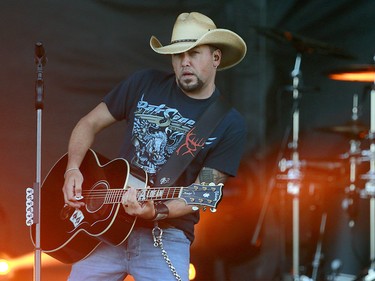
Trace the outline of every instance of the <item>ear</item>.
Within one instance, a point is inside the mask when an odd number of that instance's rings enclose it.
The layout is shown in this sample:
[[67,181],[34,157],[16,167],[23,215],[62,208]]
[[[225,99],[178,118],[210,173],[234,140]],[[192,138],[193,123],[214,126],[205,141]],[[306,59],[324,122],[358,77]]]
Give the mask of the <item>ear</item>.
[[213,53],[213,59],[214,67],[218,67],[220,65],[221,59],[222,54],[220,49],[216,49]]

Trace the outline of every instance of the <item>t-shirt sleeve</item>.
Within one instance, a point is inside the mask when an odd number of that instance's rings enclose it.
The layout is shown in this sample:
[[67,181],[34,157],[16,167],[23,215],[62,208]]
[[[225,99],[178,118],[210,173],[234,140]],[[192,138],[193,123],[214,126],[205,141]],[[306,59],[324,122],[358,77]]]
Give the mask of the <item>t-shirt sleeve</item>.
[[246,142],[247,132],[245,121],[243,117],[236,111],[233,111],[227,115],[227,116],[218,126],[218,131],[221,128],[226,128],[223,133],[223,137],[217,144],[213,150],[209,153],[205,162],[204,166],[215,169],[219,171],[227,174],[231,176],[236,176],[243,152],[244,152]]

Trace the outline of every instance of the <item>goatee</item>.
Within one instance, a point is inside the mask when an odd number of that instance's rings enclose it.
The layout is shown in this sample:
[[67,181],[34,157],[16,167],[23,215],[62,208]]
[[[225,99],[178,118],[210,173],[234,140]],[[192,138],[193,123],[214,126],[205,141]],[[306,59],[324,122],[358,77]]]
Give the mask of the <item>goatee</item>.
[[188,92],[193,92],[202,88],[203,86],[203,81],[198,78],[197,77],[197,81],[194,83],[193,84],[191,79],[186,82],[182,82],[181,79],[177,79],[177,83],[178,85],[183,91]]

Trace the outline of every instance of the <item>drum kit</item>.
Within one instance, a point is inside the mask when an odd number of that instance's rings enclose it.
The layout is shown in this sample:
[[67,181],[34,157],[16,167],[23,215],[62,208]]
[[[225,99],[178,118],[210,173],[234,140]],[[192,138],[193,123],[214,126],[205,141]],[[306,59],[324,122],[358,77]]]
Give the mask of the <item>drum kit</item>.
[[[319,128],[317,130],[341,135],[349,138],[349,152],[340,155],[340,159],[348,163],[349,185],[345,190],[347,209],[351,207],[353,195],[357,195],[369,203],[369,216],[367,224],[369,231],[369,245],[366,247],[370,249],[368,262],[366,264],[366,270],[361,273],[357,272],[353,275],[338,272],[341,265],[340,258],[332,261],[330,274],[321,271],[321,264],[324,254],[322,250],[322,241],[325,234],[327,219],[327,212],[322,212],[318,241],[312,264],[311,277],[301,274],[300,255],[300,197],[305,175],[301,168],[309,165],[309,161],[300,160],[299,117],[300,86],[301,72],[300,67],[303,53],[334,56],[346,59],[354,59],[352,55],[339,48],[286,31],[270,28],[257,28],[257,31],[262,35],[276,41],[291,44],[297,52],[294,67],[291,73],[292,84],[290,88],[293,98],[293,104],[291,114],[292,130],[287,137],[291,142],[287,145],[290,150],[290,158],[278,159],[278,167],[279,171],[276,178],[290,197],[291,201],[292,247],[292,266],[290,279],[294,281],[316,280],[335,281],[346,281],[353,280],[375,281],[375,65],[352,65],[330,71],[327,75],[329,79],[338,81],[371,83],[370,100],[370,127],[364,125],[359,121],[358,106],[358,95],[353,96],[352,116],[350,122],[342,125]],[[360,175],[357,167],[364,162],[368,163],[369,171]],[[369,146],[367,150],[360,149],[363,140],[367,141]],[[363,187],[359,187],[359,179],[365,183]],[[355,222],[351,220],[349,224],[352,228]]]

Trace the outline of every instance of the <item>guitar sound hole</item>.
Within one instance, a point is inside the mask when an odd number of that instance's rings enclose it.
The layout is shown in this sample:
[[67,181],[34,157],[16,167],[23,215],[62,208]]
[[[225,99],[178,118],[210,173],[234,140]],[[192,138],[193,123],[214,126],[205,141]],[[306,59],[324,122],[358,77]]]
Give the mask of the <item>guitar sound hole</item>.
[[[95,213],[99,211],[104,205],[105,197],[107,193],[108,187],[108,183],[104,181],[99,181],[94,185],[90,191],[89,195],[86,198],[86,207],[87,211],[91,213]],[[106,210],[101,210],[104,211]]]

